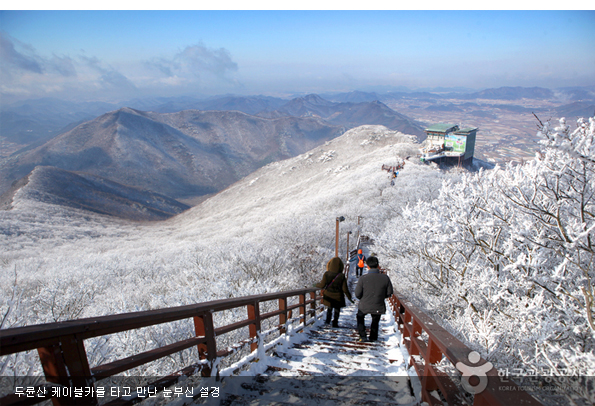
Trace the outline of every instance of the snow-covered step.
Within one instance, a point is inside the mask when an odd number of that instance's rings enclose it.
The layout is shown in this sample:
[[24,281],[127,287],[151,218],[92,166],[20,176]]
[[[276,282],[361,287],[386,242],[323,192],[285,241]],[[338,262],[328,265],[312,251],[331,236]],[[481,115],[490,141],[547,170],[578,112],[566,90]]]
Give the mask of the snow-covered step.
[[[254,370],[247,372],[256,376],[225,377],[222,389],[223,398],[211,404],[239,405],[384,405],[388,404],[407,405],[418,405],[410,384],[405,361],[399,346],[401,337],[394,327],[394,321],[388,313],[381,318],[381,334],[377,342],[358,342],[355,316],[358,306],[351,304],[342,310],[338,328],[333,328],[320,321],[306,331],[295,335],[289,344],[280,345],[256,365]],[[212,403],[197,401],[196,404]]]
[[409,383],[406,377],[365,377],[337,376],[288,378],[272,376],[260,376],[236,386],[236,390],[226,396],[217,403],[231,406],[250,405],[309,405],[360,405],[383,406],[388,404],[413,406],[418,404],[410,393]]

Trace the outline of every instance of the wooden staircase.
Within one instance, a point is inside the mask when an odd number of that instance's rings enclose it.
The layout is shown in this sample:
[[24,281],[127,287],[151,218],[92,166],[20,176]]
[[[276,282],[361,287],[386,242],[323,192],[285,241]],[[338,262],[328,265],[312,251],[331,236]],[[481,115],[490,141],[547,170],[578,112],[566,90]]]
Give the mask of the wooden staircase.
[[[223,377],[221,391],[225,394],[218,404],[233,405],[324,405],[381,405],[394,404],[414,406],[419,404],[414,395],[407,371],[407,363],[400,349],[400,333],[395,330],[394,319],[387,313],[381,320],[379,341],[375,342],[358,342],[355,318],[357,306],[352,304],[342,310],[338,329],[323,324],[320,319],[313,327],[303,334],[303,340],[287,348],[278,346],[264,361],[267,369],[255,377]],[[195,404],[215,404],[216,400],[212,399],[196,400]],[[231,392],[228,385],[235,387]]]

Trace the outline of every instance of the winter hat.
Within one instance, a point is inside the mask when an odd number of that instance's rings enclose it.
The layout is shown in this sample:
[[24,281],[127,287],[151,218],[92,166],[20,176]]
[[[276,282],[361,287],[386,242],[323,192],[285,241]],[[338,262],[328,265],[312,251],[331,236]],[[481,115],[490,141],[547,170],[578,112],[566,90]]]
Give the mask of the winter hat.
[[333,257],[327,264],[327,271],[329,271],[335,273],[339,273],[343,271],[344,265],[342,261],[339,257]]
[[377,268],[379,264],[378,260],[375,256],[371,256],[367,258],[366,262],[369,268]]
[[362,254],[363,253],[362,249],[359,249],[358,252],[358,254]]

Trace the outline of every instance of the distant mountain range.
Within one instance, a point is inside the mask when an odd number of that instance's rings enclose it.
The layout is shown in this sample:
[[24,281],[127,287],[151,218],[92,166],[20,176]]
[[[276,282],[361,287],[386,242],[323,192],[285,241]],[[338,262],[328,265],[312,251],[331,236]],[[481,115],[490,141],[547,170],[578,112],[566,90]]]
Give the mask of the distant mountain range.
[[300,154],[343,133],[344,129],[313,118],[284,117],[277,119],[268,119],[252,116],[236,111],[202,111],[192,110],[166,114],[136,111],[127,107],[98,117],[52,139],[42,145],[5,159],[0,169],[0,191],[5,192],[13,182],[28,174],[37,166],[50,166],[69,171],[81,172],[105,178],[123,185],[145,189],[177,199],[181,199],[214,193],[268,163]]
[[425,137],[421,124],[410,118],[396,112],[378,100],[363,102],[332,102],[314,94],[303,97],[295,98],[272,112],[260,112],[260,116],[276,116],[315,117],[323,119],[327,122],[344,127],[348,129],[368,124],[382,125],[390,129],[417,136],[420,141]]
[[[267,118],[277,118],[285,116],[304,117],[318,117],[329,120],[331,124],[344,126],[346,130],[363,124],[382,124],[391,129],[404,131],[407,127],[411,134],[420,135],[420,126],[408,118],[395,112],[386,106],[371,107],[361,103],[330,102],[315,95],[311,95],[290,100],[264,96],[228,96],[199,99],[190,97],[137,99],[118,104],[100,103],[73,103],[50,98],[33,100],[2,107],[0,114],[0,137],[28,148],[32,143],[37,146],[55,136],[72,129],[77,125],[103,114],[125,107],[137,110],[161,113],[173,113],[187,110],[218,111],[236,111]],[[410,121],[409,125],[404,125],[399,121]],[[294,106],[303,104],[302,110]],[[372,113],[371,117],[366,117],[366,113]]]
[[445,90],[441,91],[388,92],[382,93],[357,91],[345,93],[333,93],[321,95],[326,99],[337,102],[358,102],[378,100],[385,102],[402,99],[431,100],[451,99],[470,100],[476,99],[507,100],[535,99],[540,100],[556,100],[572,102],[577,101],[595,101],[595,86],[587,87],[574,87],[554,89],[555,90],[538,87],[507,87],[493,88],[472,92],[454,92]]
[[[327,103],[340,103],[333,105],[327,105],[328,110],[342,111],[351,108],[356,104],[378,101],[385,103],[402,99],[408,99],[424,101],[435,101],[449,99],[471,100],[476,99],[496,100],[553,99],[569,104],[577,102],[595,104],[595,86],[552,89],[533,87],[506,87],[487,89],[476,92],[453,92],[446,89],[418,92],[411,91],[371,92],[356,91],[344,93],[330,93],[319,95],[301,96],[290,100],[281,98],[265,96],[240,96],[230,95],[210,97],[159,97],[131,100],[115,104],[96,102],[77,103],[48,98],[44,99],[29,100],[2,107],[0,113],[0,136],[11,142],[15,142],[24,146],[37,142],[43,142],[56,135],[71,129],[83,122],[122,107],[129,107],[137,110],[164,113],[172,113],[187,110],[197,110],[240,111],[248,114],[272,118],[276,116],[310,114],[328,118],[323,112],[324,103],[318,101],[312,102],[313,97],[317,97]],[[349,114],[344,114],[334,122],[350,128],[363,124],[386,124],[378,122],[362,122],[349,120]],[[301,103],[316,105],[311,111],[303,110],[301,114],[294,106]],[[395,129],[390,125],[386,126]]]
[[517,100],[525,98],[528,99],[536,99],[541,100],[548,99],[552,99],[556,96],[553,91],[549,89],[536,87],[529,88],[521,87],[500,87],[502,88],[488,89],[472,93],[465,96],[461,96],[461,98],[476,99],[512,100]]
[[[0,196],[0,206],[10,207],[11,196],[19,191],[44,201],[139,220],[152,220],[168,217],[186,208],[200,197],[216,193],[268,163],[299,155],[340,135],[349,129],[363,125],[382,125],[392,130],[417,136],[420,141],[425,137],[422,124],[389,108],[383,101],[406,99],[435,102],[427,110],[460,111],[461,106],[477,106],[479,110],[469,114],[491,117],[489,111],[481,110],[488,100],[551,99],[564,100],[556,112],[565,117],[593,115],[595,108],[595,87],[557,89],[504,87],[468,93],[394,92],[389,93],[355,92],[320,95],[312,94],[289,100],[265,96],[226,96],[206,98],[182,97],[135,99],[123,104],[95,103],[74,103],[51,99],[33,100],[3,107],[0,113],[0,140],[20,146],[20,150],[0,159]],[[512,103],[498,103],[496,108],[528,113],[531,109]],[[470,100],[454,105],[448,99]]]

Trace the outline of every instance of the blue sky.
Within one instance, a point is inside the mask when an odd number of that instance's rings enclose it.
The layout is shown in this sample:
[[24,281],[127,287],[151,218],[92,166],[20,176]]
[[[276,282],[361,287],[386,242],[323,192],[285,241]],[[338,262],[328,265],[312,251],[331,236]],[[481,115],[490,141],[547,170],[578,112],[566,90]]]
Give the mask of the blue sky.
[[49,96],[75,100],[121,101],[135,97],[236,93],[282,95],[296,93],[361,90],[404,86],[409,88],[448,87],[484,88],[506,86],[536,86],[551,87],[595,85],[595,11],[332,11],[0,11],[1,55],[0,97],[5,101]]

